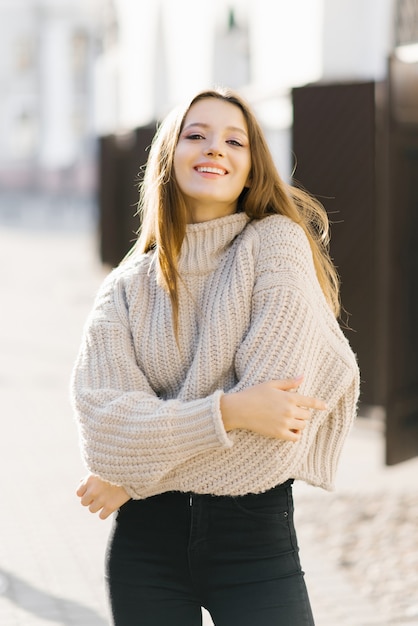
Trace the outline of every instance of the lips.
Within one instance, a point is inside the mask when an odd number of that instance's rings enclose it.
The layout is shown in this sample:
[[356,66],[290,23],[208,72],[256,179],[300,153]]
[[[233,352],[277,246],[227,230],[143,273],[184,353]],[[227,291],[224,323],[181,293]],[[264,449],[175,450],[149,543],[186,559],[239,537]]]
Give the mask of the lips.
[[214,166],[200,165],[202,166],[197,166],[196,165],[195,170],[200,173],[205,173],[214,174],[222,176],[226,175],[228,172],[224,168],[216,167],[218,166]]

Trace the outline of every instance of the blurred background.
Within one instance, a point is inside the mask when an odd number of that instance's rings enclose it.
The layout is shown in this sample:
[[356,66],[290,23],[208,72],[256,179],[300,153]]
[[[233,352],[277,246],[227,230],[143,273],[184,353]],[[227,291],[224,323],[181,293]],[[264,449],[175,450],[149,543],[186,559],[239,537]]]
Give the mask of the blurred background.
[[414,38],[411,17],[415,3],[390,0],[296,0],[292,3],[244,0],[216,0],[203,8],[188,0],[62,0],[0,0],[2,53],[0,69],[2,91],[0,169],[3,190],[25,190],[49,193],[72,191],[83,198],[94,193],[96,184],[97,138],[104,134],[125,132],[154,122],[179,102],[199,89],[215,84],[227,85],[240,90],[254,105],[269,135],[279,164],[285,175],[291,174],[292,162],[289,153],[289,131],[292,121],[290,91],[292,87],[320,80],[380,80],[386,77],[388,56],[396,44]]
[[[84,471],[79,460],[76,430],[68,403],[68,383],[86,317],[101,280],[132,246],[139,223],[136,214],[138,176],[157,124],[171,108],[203,88],[224,84],[239,91],[256,110],[282,177],[305,187],[323,202],[331,222],[331,252],[342,278],[343,328],[357,354],[362,374],[360,417],[343,460],[339,495],[323,497],[301,489],[301,543],[313,572],[309,581],[319,626],[418,624],[417,456],[418,452],[418,125],[418,0],[215,0],[207,4],[189,0],[0,0],[0,398],[3,414],[0,441],[0,622],[3,626],[52,624],[102,626],[107,622],[101,569],[108,527],[80,509],[73,492]],[[327,506],[328,526],[321,514]]]

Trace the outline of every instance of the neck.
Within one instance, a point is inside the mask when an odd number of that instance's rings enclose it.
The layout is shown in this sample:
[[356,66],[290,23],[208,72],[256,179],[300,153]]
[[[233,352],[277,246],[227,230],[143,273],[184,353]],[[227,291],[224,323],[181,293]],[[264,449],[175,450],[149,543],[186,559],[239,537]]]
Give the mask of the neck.
[[236,213],[237,203],[236,203],[221,206],[205,205],[190,207],[188,214],[188,223],[193,224],[201,223],[220,218]]

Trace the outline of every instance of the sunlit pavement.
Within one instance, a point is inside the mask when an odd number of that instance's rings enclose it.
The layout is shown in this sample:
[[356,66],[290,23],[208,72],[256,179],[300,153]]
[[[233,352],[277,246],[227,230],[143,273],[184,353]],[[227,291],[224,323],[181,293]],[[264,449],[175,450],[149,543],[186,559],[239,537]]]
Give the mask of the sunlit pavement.
[[[2,411],[2,430],[0,438],[0,626],[106,626],[107,611],[103,582],[103,557],[110,521],[103,522],[82,508],[73,492],[84,471],[79,458],[77,435],[68,401],[68,381],[81,336],[82,327],[97,288],[107,271],[98,262],[96,237],[90,221],[76,212],[48,228],[48,217],[43,213],[29,223],[23,211],[19,219],[10,215],[0,222],[0,263],[2,300],[0,310],[0,395]],[[317,626],[389,626],[418,624],[418,533],[416,520],[418,460],[387,469],[383,464],[383,436],[380,421],[360,418],[344,451],[335,494],[299,484],[295,486],[296,517],[302,559]],[[205,624],[212,623],[205,615]]]

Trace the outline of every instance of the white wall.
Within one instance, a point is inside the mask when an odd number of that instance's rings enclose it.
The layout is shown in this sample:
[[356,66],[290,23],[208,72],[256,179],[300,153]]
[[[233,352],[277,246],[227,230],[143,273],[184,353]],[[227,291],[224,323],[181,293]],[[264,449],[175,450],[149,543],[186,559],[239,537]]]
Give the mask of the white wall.
[[382,80],[386,75],[387,57],[392,46],[393,34],[392,24],[393,20],[394,0],[324,0],[323,55],[323,77],[327,80],[357,80],[366,79]]
[[71,126],[74,95],[74,91],[71,82],[71,54],[70,43],[71,27],[65,15],[49,15],[42,23],[42,30],[40,34],[40,58],[42,117],[41,121],[42,133],[42,141],[40,147],[40,164],[47,168],[65,168],[74,162],[76,155],[74,134]]
[[248,7],[249,13],[252,85],[248,91],[249,99],[253,102],[256,113],[263,126],[278,169],[284,179],[289,179],[294,164],[291,153],[291,136],[292,114],[291,87],[319,80],[322,75],[322,56],[323,0],[277,0],[273,3],[268,0],[251,0]]
[[[120,130],[143,125],[168,112],[171,108],[196,91],[209,85],[212,79],[212,68],[213,36],[217,3],[198,3],[194,0],[122,0],[115,0],[120,30],[120,46],[118,52],[118,65],[119,81],[118,108],[114,122],[115,129]],[[107,79],[103,76],[104,68],[98,79],[100,85]],[[106,101],[98,102],[99,107],[106,106]]]

